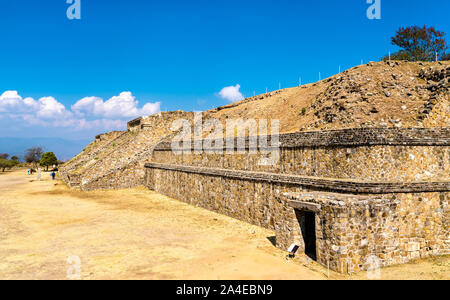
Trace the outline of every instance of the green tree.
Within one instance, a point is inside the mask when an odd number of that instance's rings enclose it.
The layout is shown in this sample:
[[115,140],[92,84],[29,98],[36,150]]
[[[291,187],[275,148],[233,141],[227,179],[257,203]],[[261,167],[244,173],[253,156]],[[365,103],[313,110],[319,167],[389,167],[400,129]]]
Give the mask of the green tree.
[[10,159],[12,160],[9,161],[13,168],[14,167],[18,165],[20,165],[20,162],[17,160]]
[[[445,33],[437,30],[433,27],[426,27],[425,25],[422,27],[417,26],[405,27],[400,27],[397,31],[395,36],[391,38],[392,44],[401,48],[401,50],[391,55],[391,60],[425,61],[434,61],[437,55],[439,59],[443,56],[448,48],[445,38]],[[388,60],[388,56],[384,56],[384,60]]]
[[19,162],[18,161],[3,159],[5,158],[0,158],[0,169],[2,169],[2,172],[5,172],[6,169],[10,169],[19,164]]
[[2,172],[5,172],[5,170],[8,166],[8,160],[3,158],[0,158],[0,167],[2,170]]
[[52,152],[48,152],[43,154],[40,160],[40,164],[41,166],[45,166],[47,171],[48,171],[48,167],[51,166],[56,165],[58,162],[56,155]]
[[15,161],[19,161],[19,157],[15,155],[11,157],[11,160]]

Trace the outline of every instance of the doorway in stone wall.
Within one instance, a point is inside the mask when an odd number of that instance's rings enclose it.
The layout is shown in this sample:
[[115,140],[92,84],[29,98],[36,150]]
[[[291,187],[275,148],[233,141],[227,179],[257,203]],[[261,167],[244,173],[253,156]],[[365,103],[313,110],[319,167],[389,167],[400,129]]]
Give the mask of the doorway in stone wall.
[[316,239],[316,226],[315,217],[316,217],[314,212],[299,210],[295,209],[296,216],[299,223],[305,248],[305,254],[313,260],[317,260]]

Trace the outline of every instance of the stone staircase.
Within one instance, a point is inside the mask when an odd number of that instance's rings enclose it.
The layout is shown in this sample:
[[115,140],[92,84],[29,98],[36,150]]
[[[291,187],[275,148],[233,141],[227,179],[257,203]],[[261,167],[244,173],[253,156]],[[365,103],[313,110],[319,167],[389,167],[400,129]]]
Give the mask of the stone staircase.
[[161,140],[175,134],[170,129],[173,121],[177,119],[192,119],[194,114],[179,111],[175,112],[162,113],[148,117],[144,117],[134,120],[128,124],[128,131],[124,132],[117,132],[98,136],[95,141],[88,146],[81,154],[77,156],[61,168],[61,174],[64,181],[71,187],[76,187],[85,190],[107,189],[128,188],[138,186],[143,184],[145,172],[144,165],[150,158],[154,148]]

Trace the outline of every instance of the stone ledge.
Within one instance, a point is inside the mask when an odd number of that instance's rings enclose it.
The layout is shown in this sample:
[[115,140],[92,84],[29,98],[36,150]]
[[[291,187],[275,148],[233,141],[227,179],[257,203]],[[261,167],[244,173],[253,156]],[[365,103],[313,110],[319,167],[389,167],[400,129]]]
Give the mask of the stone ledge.
[[297,209],[309,211],[317,213],[318,211],[319,213],[321,209],[321,205],[319,204],[294,200],[290,200],[292,201],[289,201],[289,205],[294,208]]
[[398,200],[393,200],[391,197],[380,194],[375,195],[347,194],[331,192],[317,192],[286,192],[277,196],[277,199],[286,201],[291,207],[299,209],[305,208],[304,209],[315,212],[321,210],[323,205],[328,205],[330,204],[342,207],[353,207],[362,205],[363,206],[372,203],[381,206],[388,206],[392,204],[399,204]]
[[137,118],[132,120],[127,123],[127,125],[128,129],[141,125],[141,123],[143,119],[143,117],[139,117]]
[[348,180],[301,176],[259,172],[242,171],[212,168],[185,166],[154,163],[148,163],[144,165],[147,168],[174,171],[211,176],[216,176],[234,179],[253,181],[259,181],[273,183],[289,184],[317,188],[322,190],[343,192],[348,193],[365,194],[411,193],[428,192],[450,192],[450,181],[434,182],[364,182],[352,180]]
[[[359,128],[319,131],[302,132],[283,134],[279,134],[279,148],[285,148],[312,147],[339,146],[376,146],[380,145],[399,146],[450,146],[450,128],[444,127],[442,128]],[[170,142],[165,141],[157,145],[154,151],[167,151],[172,149]],[[249,149],[249,138],[245,138],[245,148]],[[226,149],[227,141],[232,141],[233,139],[225,139],[223,149]],[[194,150],[192,146],[190,149],[179,149],[180,151],[187,150]],[[268,146],[272,137],[268,137]],[[234,138],[234,144],[236,145],[237,138]],[[208,144],[214,145],[214,141]],[[208,141],[212,140],[203,140],[203,142]],[[210,150],[219,150],[214,148]]]

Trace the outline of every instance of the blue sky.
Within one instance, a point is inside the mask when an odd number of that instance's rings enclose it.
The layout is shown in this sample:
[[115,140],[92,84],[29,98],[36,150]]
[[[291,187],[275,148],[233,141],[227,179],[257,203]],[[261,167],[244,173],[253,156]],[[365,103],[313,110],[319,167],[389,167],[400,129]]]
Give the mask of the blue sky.
[[[303,83],[317,81],[319,71],[323,78],[337,73],[339,67],[346,69],[367,61],[380,59],[387,52],[396,50],[390,43],[390,38],[399,26],[422,25],[434,26],[450,34],[450,1],[381,0],[382,20],[370,20],[365,16],[368,5],[365,0],[268,1],[264,0],[155,1],[141,0],[81,0],[81,20],[69,20],[65,12],[70,5],[64,0],[1,0],[0,5],[0,34],[2,41],[0,49],[0,94],[9,91],[3,98],[5,103],[3,111],[0,104],[0,136],[89,138],[100,132],[124,128],[125,121],[135,115],[163,110],[203,110],[229,103],[219,92],[224,88],[232,86],[245,97],[271,90],[297,85],[300,75]],[[73,107],[81,99],[85,100]]]

